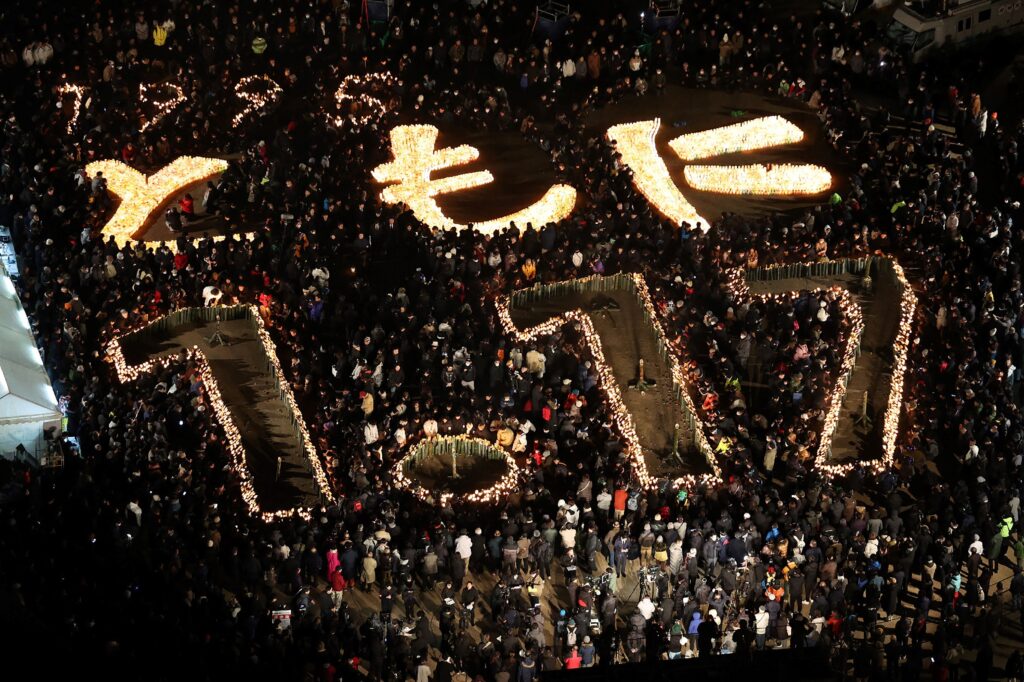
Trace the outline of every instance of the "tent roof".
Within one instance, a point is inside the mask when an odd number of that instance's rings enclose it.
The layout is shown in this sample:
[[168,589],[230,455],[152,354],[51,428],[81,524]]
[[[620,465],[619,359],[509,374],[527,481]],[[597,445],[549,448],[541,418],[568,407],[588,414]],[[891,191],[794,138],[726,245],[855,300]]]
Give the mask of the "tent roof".
[[12,282],[5,269],[0,265],[0,424],[6,421],[20,421],[35,418],[55,419],[60,417],[57,407],[57,401],[34,340],[29,323]]

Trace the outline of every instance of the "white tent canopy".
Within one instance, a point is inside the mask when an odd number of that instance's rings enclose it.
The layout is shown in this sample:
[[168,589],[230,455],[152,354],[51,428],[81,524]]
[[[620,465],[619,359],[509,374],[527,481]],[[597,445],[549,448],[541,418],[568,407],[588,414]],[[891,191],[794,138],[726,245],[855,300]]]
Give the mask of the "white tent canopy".
[[32,334],[31,328],[14,286],[6,270],[0,264],[0,454],[10,457],[20,443],[36,458],[43,454],[43,430],[53,426],[60,427],[62,416],[58,409],[57,401]]

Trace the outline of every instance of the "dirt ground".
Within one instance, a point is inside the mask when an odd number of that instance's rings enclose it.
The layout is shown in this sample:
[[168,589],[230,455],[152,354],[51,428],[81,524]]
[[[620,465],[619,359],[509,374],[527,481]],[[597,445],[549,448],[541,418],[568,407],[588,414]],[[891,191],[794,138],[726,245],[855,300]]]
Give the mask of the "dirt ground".
[[406,473],[411,479],[428,490],[440,492],[449,490],[457,495],[471,493],[480,489],[489,487],[502,478],[507,472],[508,467],[504,459],[491,459],[484,457],[462,456],[457,455],[457,468],[458,478],[452,478],[451,456],[447,454],[433,454],[424,457],[418,462],[407,466]]

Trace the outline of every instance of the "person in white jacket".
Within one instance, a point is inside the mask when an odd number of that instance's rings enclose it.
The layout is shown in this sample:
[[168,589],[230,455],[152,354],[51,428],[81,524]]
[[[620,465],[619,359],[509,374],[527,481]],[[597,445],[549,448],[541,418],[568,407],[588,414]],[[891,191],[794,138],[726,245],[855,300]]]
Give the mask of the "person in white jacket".
[[755,616],[755,627],[756,645],[759,650],[765,649],[766,641],[770,618],[765,606],[761,604]]

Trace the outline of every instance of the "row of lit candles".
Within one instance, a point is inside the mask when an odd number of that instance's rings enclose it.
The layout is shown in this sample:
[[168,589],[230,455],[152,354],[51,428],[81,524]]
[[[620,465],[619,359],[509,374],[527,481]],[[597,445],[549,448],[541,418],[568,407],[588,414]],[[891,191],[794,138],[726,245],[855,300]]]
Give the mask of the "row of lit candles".
[[250,304],[250,317],[256,325],[257,336],[270,363],[277,383],[287,405],[292,414],[304,448],[306,457],[310,464],[313,476],[322,497],[327,503],[334,503],[335,497],[332,482],[326,474],[293,392],[278,358],[276,346],[267,329],[257,307]]
[[109,191],[119,197],[120,203],[114,214],[102,229],[103,238],[113,236],[118,246],[122,247],[131,240],[141,238],[141,233],[167,201],[191,185],[217,177],[227,169],[229,163],[219,158],[181,156],[149,177],[118,160],[110,159],[91,162],[86,167],[86,172],[91,178],[102,171]]
[[[495,304],[499,321],[505,333],[522,343],[529,343],[552,334],[570,323],[578,328],[593,359],[593,368],[597,376],[597,385],[604,398],[604,405],[611,418],[616,430],[625,443],[624,451],[642,488],[651,490],[658,481],[649,473],[632,416],[624,402],[612,369],[604,354],[600,338],[588,314],[578,309],[565,312],[531,328],[520,331],[511,318],[509,297],[499,297]],[[708,461],[714,474],[688,475],[674,479],[679,487],[689,489],[712,484],[721,477],[721,472],[713,456]],[[640,275],[634,275],[634,281],[640,283],[633,292],[648,311],[654,310]],[[601,276],[595,275],[577,281],[583,283]],[[657,318],[652,316],[652,324],[657,324]],[[709,450],[701,449],[706,455]]]
[[57,92],[62,101],[64,97],[70,94],[74,96],[72,107],[72,111],[66,126],[66,133],[71,135],[78,120],[80,113],[85,91],[85,87],[75,84],[66,82],[58,87]]
[[[272,511],[264,510],[259,503],[247,462],[241,435],[220,392],[219,386],[206,356],[196,345],[185,350],[186,357],[197,364],[211,406],[224,432],[233,467],[238,473],[242,500],[252,516],[268,521],[297,515],[308,520],[312,512],[310,508],[295,507]],[[322,466],[303,418],[277,358],[276,349],[255,306],[251,306],[250,316],[257,328],[257,335],[270,362],[281,392],[293,416],[316,482],[322,497],[328,503],[333,503],[335,495]],[[136,365],[128,364],[123,354],[122,339],[158,323],[158,319],[116,337],[107,346],[107,357],[121,383],[132,382],[142,376],[167,367],[180,360],[180,355],[153,358]]]
[[917,297],[905,275],[903,267],[893,259],[891,263],[895,275],[902,288],[900,303],[900,322],[893,344],[893,363],[890,382],[890,391],[882,428],[883,458],[878,470],[892,466],[895,455],[899,424],[902,412],[908,359],[917,305]]
[[804,134],[800,128],[783,117],[775,115],[758,118],[694,133],[684,134],[673,139],[667,144],[682,161],[695,161],[737,152],[744,152],[796,143],[803,140]]
[[682,349],[678,349],[669,339],[658,315],[645,280],[638,272],[633,277],[638,298],[652,324],[655,328],[656,334],[666,348],[672,377],[684,403],[686,412],[694,418],[696,426],[694,430],[695,445],[704,456],[716,479],[721,479],[722,475],[716,456],[703,427],[703,423],[690,395],[689,382],[678,358],[682,356]]
[[[900,301],[900,322],[893,343],[893,360],[887,404],[882,427],[882,458],[869,462],[848,462],[840,464],[829,463],[831,441],[840,418],[842,405],[846,393],[845,382],[838,382],[828,401],[829,407],[815,459],[815,468],[827,476],[833,477],[846,475],[858,466],[866,466],[876,474],[883,472],[892,466],[894,459],[905,389],[905,378],[910,342],[917,302],[915,294],[898,262],[889,260],[902,289]],[[847,342],[838,378],[850,376],[855,365],[859,344],[864,329],[863,314],[861,308],[846,290],[839,289],[840,293],[839,304],[843,314],[850,322]],[[749,291],[741,271],[736,269],[730,276],[730,287],[735,291]],[[781,264],[775,268],[790,267]]]
[[816,194],[828,190],[832,183],[831,174],[821,166],[809,164],[751,164],[734,166],[718,165],[689,165],[684,170],[684,176],[688,184],[696,189],[724,194],[770,196]]
[[[248,106],[233,117],[233,125],[237,127],[250,113],[260,110],[272,104],[280,97],[283,90],[275,81],[268,76],[263,75],[245,76],[236,84],[235,89],[236,94],[239,98],[248,102]],[[249,86],[263,82],[264,87],[262,92],[254,92]]]
[[[358,127],[378,119],[387,112],[387,104],[379,98],[368,92],[360,92],[359,89],[385,89],[393,87],[396,81],[390,72],[377,72],[364,75],[351,74],[343,79],[335,93],[335,99],[338,109],[336,114],[328,114],[327,119],[329,123],[338,128],[342,127],[346,121]],[[362,113],[355,115],[349,108],[354,101],[361,104],[363,108]]]
[[[517,490],[520,470],[514,458],[507,452],[495,444],[481,438],[465,435],[453,435],[451,436],[436,436],[407,445],[408,454],[397,463],[393,470],[393,484],[396,489],[407,491],[419,499],[426,502],[436,501],[441,507],[450,507],[453,502],[470,503],[492,503],[502,501]],[[506,470],[499,480],[490,485],[459,495],[449,491],[439,493],[430,490],[413,480],[405,471],[412,466],[422,447],[429,443],[442,443],[451,442],[457,451],[461,445],[475,444],[499,455],[495,459],[504,459]],[[477,456],[456,452],[452,456],[457,458]]]
[[[169,82],[161,84],[152,86],[144,83],[139,83],[139,98],[144,102],[151,103],[155,108],[155,114],[144,122],[139,132],[142,133],[157,123],[186,99],[182,86]],[[158,87],[163,87],[172,91],[172,96],[168,99],[162,102],[156,103],[151,102],[150,97],[150,91]]]

